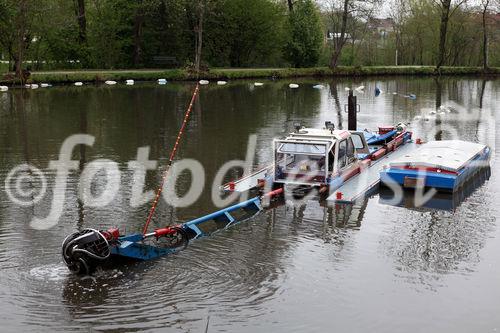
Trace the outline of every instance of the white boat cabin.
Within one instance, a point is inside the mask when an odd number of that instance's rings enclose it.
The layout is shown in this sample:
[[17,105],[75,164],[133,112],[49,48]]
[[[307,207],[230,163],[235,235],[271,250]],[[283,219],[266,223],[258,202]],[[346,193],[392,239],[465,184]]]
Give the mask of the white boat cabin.
[[297,127],[296,131],[290,134],[284,139],[274,141],[274,182],[301,185],[319,186],[328,183],[333,178],[359,166],[358,154],[369,154],[369,149],[363,132],[353,132],[345,130],[335,130],[328,121],[325,128],[321,129]]

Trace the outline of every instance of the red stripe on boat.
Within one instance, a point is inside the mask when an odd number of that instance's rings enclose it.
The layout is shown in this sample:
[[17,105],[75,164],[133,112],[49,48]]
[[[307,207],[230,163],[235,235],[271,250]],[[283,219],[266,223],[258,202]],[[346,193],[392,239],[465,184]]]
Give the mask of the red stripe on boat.
[[361,166],[357,165],[353,167],[352,167],[348,170],[343,173],[342,175],[342,179],[345,181],[346,181],[352,177],[360,172],[360,167]]
[[417,166],[391,166],[391,168],[416,171],[426,172],[441,173],[445,174],[458,175],[458,172],[454,171],[440,169],[440,168]]
[[374,161],[377,160],[386,154],[387,150],[385,148],[381,148],[370,155],[370,159]]

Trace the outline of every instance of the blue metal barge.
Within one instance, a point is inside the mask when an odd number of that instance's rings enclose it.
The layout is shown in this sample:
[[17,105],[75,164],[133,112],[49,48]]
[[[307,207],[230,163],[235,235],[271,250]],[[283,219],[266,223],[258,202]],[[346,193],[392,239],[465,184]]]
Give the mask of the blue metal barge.
[[466,181],[472,177],[479,171],[489,166],[489,162],[491,150],[488,146],[481,144],[457,140],[445,140],[443,141],[433,141],[423,144],[417,149],[389,163],[387,167],[381,171],[380,176],[381,183],[385,185],[397,184],[405,188],[434,188],[439,191],[454,192],[458,190]]

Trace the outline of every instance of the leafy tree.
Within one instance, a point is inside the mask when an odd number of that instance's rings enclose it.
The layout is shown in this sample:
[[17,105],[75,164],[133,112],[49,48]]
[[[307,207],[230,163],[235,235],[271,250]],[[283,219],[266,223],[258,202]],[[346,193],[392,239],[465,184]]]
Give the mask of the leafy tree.
[[17,78],[23,78],[23,70],[22,66],[31,43],[33,39],[33,23],[36,16],[37,7],[37,3],[32,0],[5,0],[0,3],[0,42],[9,55],[9,60],[13,60],[14,64],[14,70]]
[[296,67],[308,67],[316,65],[319,59],[321,53],[323,42],[323,36],[320,16],[318,11],[312,0],[299,0],[294,3],[293,10],[289,15],[289,39],[286,48],[286,55],[289,61]]
[[234,66],[238,67],[278,63],[281,59],[281,51],[283,47],[284,27],[284,14],[285,8],[271,0],[224,0],[216,2],[211,15],[206,22],[205,36],[207,59],[212,65],[223,66]]

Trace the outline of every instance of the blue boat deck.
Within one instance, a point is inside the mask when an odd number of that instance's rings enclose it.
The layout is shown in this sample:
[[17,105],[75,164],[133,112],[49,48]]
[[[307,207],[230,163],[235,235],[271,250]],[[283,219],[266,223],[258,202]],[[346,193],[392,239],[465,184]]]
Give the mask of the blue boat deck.
[[327,198],[327,202],[352,204],[370,194],[380,183],[380,173],[388,163],[408,154],[417,148],[416,144],[409,142],[400,147],[393,152],[372,163],[372,165],[364,170],[359,174],[349,179],[332,192],[330,196]]

